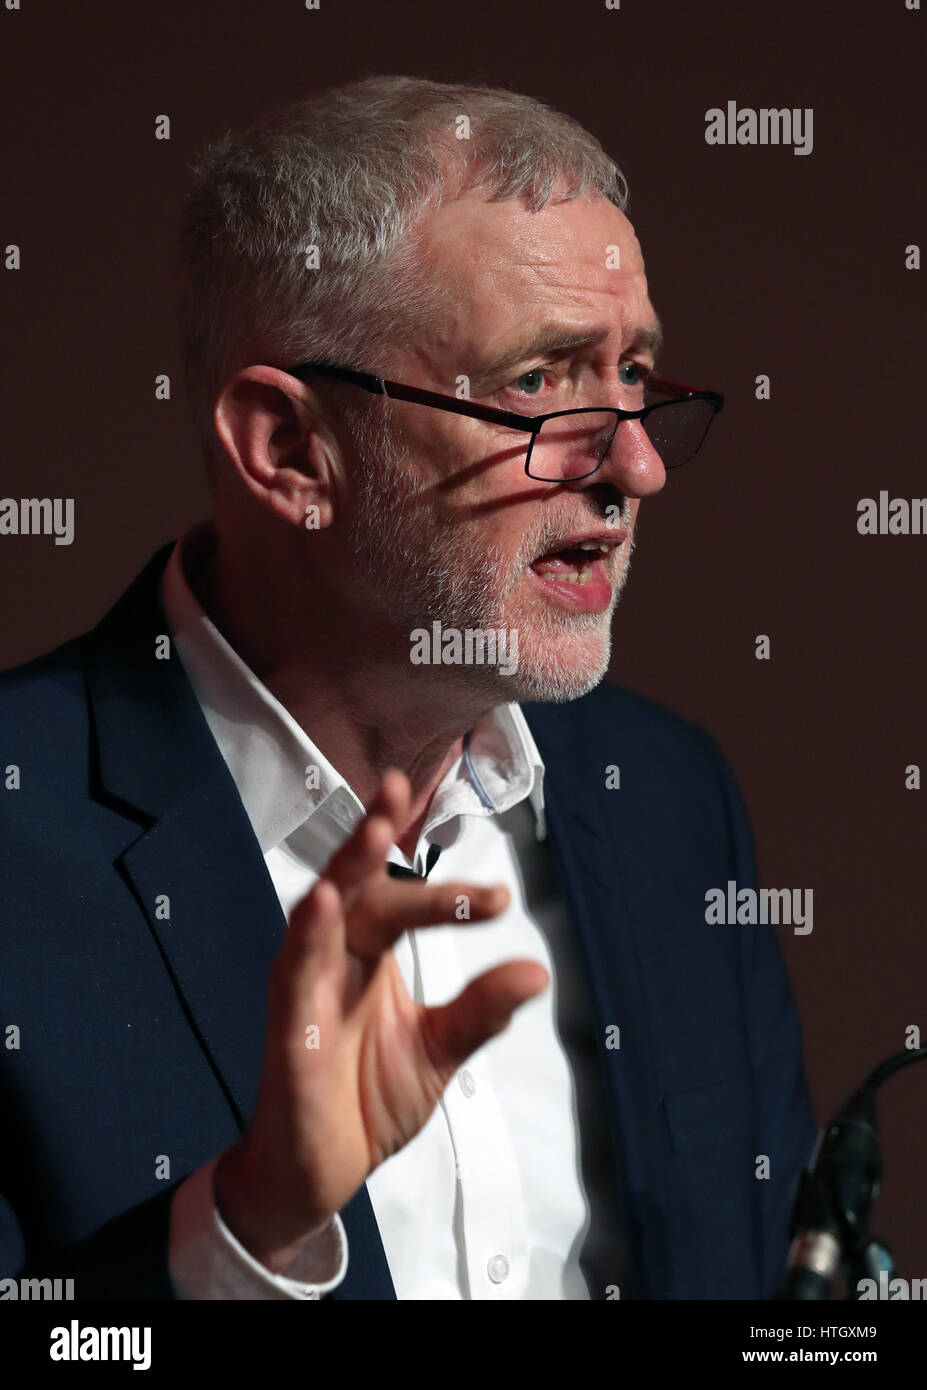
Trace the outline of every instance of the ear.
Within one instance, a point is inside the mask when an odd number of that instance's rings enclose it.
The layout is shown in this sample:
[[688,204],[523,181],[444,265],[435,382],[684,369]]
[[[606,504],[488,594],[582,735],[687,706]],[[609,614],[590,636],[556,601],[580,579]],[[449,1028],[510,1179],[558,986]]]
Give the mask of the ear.
[[214,427],[235,468],[240,480],[255,500],[296,526],[317,529],[331,525],[344,471],[341,450],[332,420],[309,386],[280,369],[259,365],[245,368],[226,381],[214,405]]

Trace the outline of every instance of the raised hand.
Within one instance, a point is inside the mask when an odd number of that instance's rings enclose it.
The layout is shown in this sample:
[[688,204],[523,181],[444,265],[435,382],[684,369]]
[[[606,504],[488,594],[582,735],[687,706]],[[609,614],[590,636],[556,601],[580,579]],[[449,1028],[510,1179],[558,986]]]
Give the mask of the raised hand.
[[406,989],[391,948],[405,931],[455,922],[459,895],[469,899],[469,924],[491,919],[508,906],[508,889],[464,883],[438,884],[388,876],[384,862],[391,844],[402,835],[409,815],[410,785],[402,771],[390,769],[361,824],[330,861],[323,875],[292,911],[282,947],[269,976],[265,1051],[257,1108],[247,1133],[221,1159],[215,1174],[216,1196],[224,1219],[241,1242],[270,1269],[284,1268],[306,1236],[325,1226],[378,1165],[410,1141],[425,1124],[454,1072],[472,1052],[506,1027],[515,1009],[547,986],[549,974],[537,961],[509,961],[477,977],[450,1003],[434,1009],[413,1002]]

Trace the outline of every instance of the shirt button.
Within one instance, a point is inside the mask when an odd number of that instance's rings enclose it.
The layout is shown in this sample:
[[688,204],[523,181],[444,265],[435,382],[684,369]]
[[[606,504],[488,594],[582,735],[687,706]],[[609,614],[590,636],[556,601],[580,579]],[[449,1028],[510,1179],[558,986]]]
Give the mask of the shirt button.
[[467,1098],[471,1098],[475,1093],[476,1087],[476,1083],[472,1073],[465,1069],[458,1073],[458,1083],[462,1092]]
[[505,1256],[500,1254],[493,1257],[488,1261],[487,1271],[490,1281],[496,1284],[502,1283],[507,1277],[510,1271],[510,1267],[509,1262]]

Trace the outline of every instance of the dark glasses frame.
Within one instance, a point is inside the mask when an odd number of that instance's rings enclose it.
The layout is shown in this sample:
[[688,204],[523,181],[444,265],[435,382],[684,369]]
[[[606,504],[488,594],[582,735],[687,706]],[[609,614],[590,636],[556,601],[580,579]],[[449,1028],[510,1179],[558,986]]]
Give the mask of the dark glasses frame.
[[[568,415],[609,413],[616,417],[615,432],[622,419],[644,420],[654,411],[696,400],[707,400],[716,415],[723,408],[724,398],[721,393],[696,388],[662,377],[647,377],[646,389],[668,394],[669,399],[652,403],[635,412],[613,407],[584,407],[529,416],[414,387],[372,374],[323,362],[308,362],[285,368],[288,373],[301,380],[318,373],[356,385],[369,392],[486,421],[531,434],[532,438],[525,463],[526,474],[530,477],[530,460],[534,441],[546,420]],[[704,440],[689,458],[669,467],[679,467],[693,458]],[[588,476],[602,466],[600,461],[589,472],[578,477]],[[547,478],[535,480],[554,481]]]

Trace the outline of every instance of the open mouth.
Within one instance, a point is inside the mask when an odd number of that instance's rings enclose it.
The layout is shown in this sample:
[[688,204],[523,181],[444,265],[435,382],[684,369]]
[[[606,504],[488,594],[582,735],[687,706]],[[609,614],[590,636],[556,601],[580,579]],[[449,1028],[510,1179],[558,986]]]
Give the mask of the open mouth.
[[618,578],[609,563],[610,554],[628,540],[628,530],[617,526],[601,533],[573,534],[567,541],[536,558],[528,567],[545,600],[569,611],[588,614],[607,612],[614,601],[613,582],[617,584]]
[[595,579],[604,580],[605,576],[603,562],[611,549],[607,545],[594,542],[590,542],[553,551],[538,558],[530,566],[536,575],[547,577],[559,583],[588,584]]

